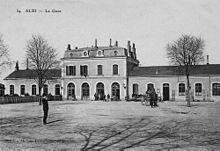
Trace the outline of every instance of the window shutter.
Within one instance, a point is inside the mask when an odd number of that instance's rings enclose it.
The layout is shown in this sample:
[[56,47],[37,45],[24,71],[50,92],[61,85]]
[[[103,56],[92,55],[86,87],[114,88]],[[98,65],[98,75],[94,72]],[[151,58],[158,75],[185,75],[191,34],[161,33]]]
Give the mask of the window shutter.
[[66,75],[68,75],[68,66],[66,66]]
[[73,74],[75,77],[76,73],[76,66],[73,66]]

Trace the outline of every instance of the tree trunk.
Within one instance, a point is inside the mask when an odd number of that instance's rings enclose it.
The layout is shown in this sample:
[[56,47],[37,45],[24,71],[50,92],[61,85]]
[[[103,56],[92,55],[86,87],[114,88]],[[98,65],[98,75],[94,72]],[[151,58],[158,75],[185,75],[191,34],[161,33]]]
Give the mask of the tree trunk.
[[39,79],[38,86],[39,90],[38,88],[39,92],[39,105],[43,104],[42,103],[41,90],[42,92],[42,79]]
[[192,106],[190,105],[191,99],[190,101],[191,96],[190,98],[191,93],[190,95],[190,91],[191,87],[190,89],[189,75],[186,75],[187,81],[187,90],[186,95],[187,107],[188,107]]

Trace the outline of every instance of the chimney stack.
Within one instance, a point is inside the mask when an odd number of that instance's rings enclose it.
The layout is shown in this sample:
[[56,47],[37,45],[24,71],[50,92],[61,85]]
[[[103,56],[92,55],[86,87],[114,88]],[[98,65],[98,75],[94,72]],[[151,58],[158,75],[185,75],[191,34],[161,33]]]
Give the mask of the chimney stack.
[[115,41],[115,46],[118,47],[118,41]]
[[136,59],[136,52],[135,43],[133,43],[133,47],[132,48],[134,59]]
[[71,46],[72,45],[68,44],[67,50],[71,50]]
[[130,40],[129,42],[128,40],[127,45],[128,56],[131,56],[131,49]]
[[19,62],[17,61],[16,63],[15,70],[18,71],[19,71]]
[[112,39],[110,37],[110,47],[112,47]]
[[28,66],[29,61],[28,63],[28,57],[27,59],[26,66],[26,70],[30,69],[29,68],[29,64]]
[[207,66],[209,63],[209,55],[207,55]]
[[97,39],[95,39],[95,48],[98,48],[97,43]]

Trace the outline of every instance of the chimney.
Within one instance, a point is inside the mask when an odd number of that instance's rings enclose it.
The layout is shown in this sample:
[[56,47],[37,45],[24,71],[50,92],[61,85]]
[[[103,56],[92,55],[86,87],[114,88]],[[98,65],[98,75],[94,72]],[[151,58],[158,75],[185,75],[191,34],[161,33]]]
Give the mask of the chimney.
[[18,71],[19,71],[19,65],[18,60],[16,63],[15,70]]
[[134,59],[136,59],[136,52],[135,43],[133,43],[132,52],[133,50]]
[[28,66],[29,61],[28,63],[28,59],[27,57],[26,66],[26,70],[30,69],[29,68],[29,64]]
[[71,50],[71,46],[72,45],[68,44],[67,50]]
[[128,56],[131,56],[131,51],[130,40],[129,42],[128,40],[127,45]]
[[110,47],[112,47],[112,39],[110,37]]
[[118,47],[118,41],[115,41],[115,46]]
[[95,39],[95,48],[98,48],[97,43],[97,39]]
[[207,55],[207,66],[209,63],[209,55]]

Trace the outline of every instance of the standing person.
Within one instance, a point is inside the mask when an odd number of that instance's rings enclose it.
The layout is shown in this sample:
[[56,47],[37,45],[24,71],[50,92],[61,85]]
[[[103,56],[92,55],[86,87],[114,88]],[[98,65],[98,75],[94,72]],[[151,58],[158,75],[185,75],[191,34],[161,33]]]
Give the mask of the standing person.
[[147,97],[149,98],[150,105],[153,109],[153,103],[154,105],[153,100],[154,102],[153,90],[151,86],[149,86],[146,93],[147,93]]
[[152,86],[152,91],[153,95],[152,93],[153,97],[153,106],[155,107],[159,106],[157,104],[157,101],[158,97],[154,88]]
[[48,103],[48,99],[46,95],[47,94],[43,94],[42,105],[43,103],[43,110],[44,114],[43,119],[43,124],[47,124],[47,119],[49,107]]

